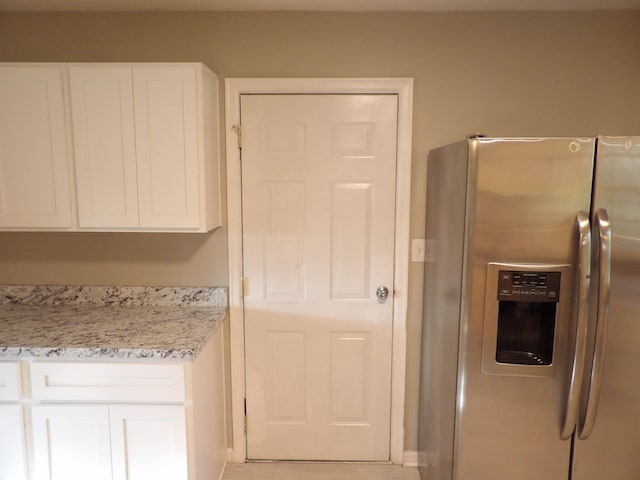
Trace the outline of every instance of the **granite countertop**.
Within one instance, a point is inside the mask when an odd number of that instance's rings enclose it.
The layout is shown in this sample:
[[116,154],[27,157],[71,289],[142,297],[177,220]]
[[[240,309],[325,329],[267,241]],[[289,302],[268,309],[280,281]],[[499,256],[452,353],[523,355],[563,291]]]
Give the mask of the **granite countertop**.
[[227,293],[225,288],[169,287],[112,287],[70,286],[0,286],[0,358],[101,359],[171,359],[185,361],[193,360],[210,336],[223,321],[227,311]]

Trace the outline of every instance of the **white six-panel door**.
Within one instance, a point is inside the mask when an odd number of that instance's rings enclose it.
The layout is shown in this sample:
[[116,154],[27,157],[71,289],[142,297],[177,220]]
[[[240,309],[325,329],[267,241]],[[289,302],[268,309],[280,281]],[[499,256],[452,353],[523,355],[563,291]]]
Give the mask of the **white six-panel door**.
[[[241,99],[243,222],[244,303],[246,352],[247,454],[251,459],[389,460],[390,399],[393,296],[397,95],[243,95]],[[383,300],[376,296],[378,286],[389,288],[389,299]]]

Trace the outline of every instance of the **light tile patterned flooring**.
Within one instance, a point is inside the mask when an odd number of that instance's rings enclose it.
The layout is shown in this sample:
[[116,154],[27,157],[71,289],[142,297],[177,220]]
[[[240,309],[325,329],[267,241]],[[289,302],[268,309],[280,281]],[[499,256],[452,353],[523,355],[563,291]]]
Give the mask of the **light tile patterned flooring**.
[[234,464],[229,463],[223,476],[223,480],[421,480],[417,469],[398,465],[376,464],[341,463],[301,462],[261,462],[257,463]]

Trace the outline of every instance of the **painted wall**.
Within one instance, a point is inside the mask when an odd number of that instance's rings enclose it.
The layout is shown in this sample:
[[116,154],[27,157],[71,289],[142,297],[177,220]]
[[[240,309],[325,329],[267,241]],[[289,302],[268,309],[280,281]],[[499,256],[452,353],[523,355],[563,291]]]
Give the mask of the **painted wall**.
[[[431,147],[457,140],[474,131],[497,136],[583,136],[599,134],[640,135],[640,11],[631,12],[491,13],[412,13],[390,14],[277,13],[21,14],[0,13],[0,61],[202,61],[223,78],[308,76],[349,77],[381,76],[414,77],[415,85],[411,231],[413,239],[424,235],[426,156]],[[50,283],[226,285],[227,279],[225,228],[207,235],[0,233],[0,283]],[[411,264],[410,273],[405,434],[407,451],[417,449],[417,408],[422,279],[422,264]]]

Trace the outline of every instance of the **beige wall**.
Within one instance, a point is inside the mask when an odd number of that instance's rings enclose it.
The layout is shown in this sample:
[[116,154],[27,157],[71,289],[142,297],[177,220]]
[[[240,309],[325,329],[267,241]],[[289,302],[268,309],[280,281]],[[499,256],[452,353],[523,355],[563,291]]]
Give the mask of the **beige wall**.
[[[424,230],[426,158],[429,148],[455,140],[475,131],[497,136],[584,136],[598,134],[640,134],[640,12],[555,13],[357,14],[251,13],[63,14],[0,14],[0,61],[202,61],[223,77],[334,76],[338,77],[387,76],[414,77],[415,83],[411,237],[422,237]],[[202,285],[224,285],[227,281],[225,230],[205,235],[105,234],[34,234],[0,233],[0,283],[88,283]],[[410,265],[410,295],[408,321],[408,376],[405,427],[406,450],[417,449],[417,404],[422,278],[422,265]]]

